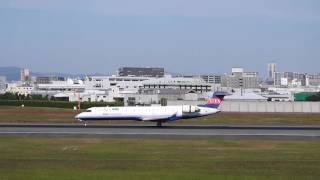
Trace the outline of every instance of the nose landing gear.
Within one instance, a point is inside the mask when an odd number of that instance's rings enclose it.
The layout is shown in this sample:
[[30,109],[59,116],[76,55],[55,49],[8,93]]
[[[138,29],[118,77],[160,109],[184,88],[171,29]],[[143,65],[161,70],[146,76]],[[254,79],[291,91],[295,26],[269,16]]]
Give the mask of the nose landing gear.
[[84,127],[88,126],[87,125],[86,121],[84,121],[78,118],[74,119],[81,122],[83,121],[84,123]]

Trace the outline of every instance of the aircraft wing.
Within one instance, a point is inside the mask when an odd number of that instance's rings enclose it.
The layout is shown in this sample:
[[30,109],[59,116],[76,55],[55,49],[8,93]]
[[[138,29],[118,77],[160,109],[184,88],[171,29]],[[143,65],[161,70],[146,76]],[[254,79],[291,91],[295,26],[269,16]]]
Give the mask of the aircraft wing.
[[174,114],[166,116],[159,116],[149,117],[145,117],[141,118],[141,120],[146,121],[150,121],[165,120],[172,120],[170,121],[178,119],[177,118],[177,113],[174,113]]
[[152,118],[141,118],[142,121],[146,121],[159,120],[156,118],[151,117]]

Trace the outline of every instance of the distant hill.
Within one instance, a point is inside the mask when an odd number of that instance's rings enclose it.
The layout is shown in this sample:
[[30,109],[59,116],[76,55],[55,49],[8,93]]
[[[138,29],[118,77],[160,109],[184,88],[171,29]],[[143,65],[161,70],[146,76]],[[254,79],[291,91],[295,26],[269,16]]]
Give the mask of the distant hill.
[[8,82],[9,81],[16,81],[20,79],[20,69],[22,68],[14,67],[0,67],[0,76],[6,76]]
[[[7,81],[16,81],[20,80],[20,72],[21,68],[17,67],[0,67],[0,76],[5,76],[7,77]],[[86,76],[85,74],[72,74],[66,73],[52,72],[44,73],[32,72],[31,70],[30,75],[31,76],[56,76],[63,77],[68,78],[66,77],[73,78],[82,78]],[[92,75],[96,75],[101,76],[106,74],[96,73],[94,74],[89,74]]]

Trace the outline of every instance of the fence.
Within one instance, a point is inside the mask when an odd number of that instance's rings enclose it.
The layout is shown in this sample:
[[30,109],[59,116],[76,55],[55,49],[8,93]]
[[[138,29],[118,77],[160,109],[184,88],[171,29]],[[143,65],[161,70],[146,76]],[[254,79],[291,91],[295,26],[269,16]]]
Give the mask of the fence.
[[220,107],[222,111],[229,112],[279,112],[300,113],[320,113],[320,102],[244,102],[228,101],[224,101]]
[[[299,113],[320,113],[320,102],[255,102],[247,101],[249,102],[241,101],[223,101],[220,107],[221,110],[225,112],[269,112],[273,113],[278,112]],[[168,101],[168,105],[181,105],[185,104],[190,105],[195,105],[204,104],[207,102],[203,101]]]

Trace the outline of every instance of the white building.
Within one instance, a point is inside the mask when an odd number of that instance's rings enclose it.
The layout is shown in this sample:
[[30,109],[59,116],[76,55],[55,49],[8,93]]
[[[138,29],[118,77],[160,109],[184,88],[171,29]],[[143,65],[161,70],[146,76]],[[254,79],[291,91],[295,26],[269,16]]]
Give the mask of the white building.
[[221,84],[221,80],[222,76],[220,75],[201,75],[201,77],[206,83],[215,84]]
[[14,94],[18,93],[20,95],[29,95],[33,92],[34,88],[35,87],[31,86],[24,85],[20,82],[16,82],[14,83],[8,83],[7,85],[6,92],[9,92]]
[[143,88],[140,88],[139,93],[131,93],[124,95],[124,101],[125,105],[143,105],[158,104],[162,101],[180,101],[195,101],[204,100],[208,98],[208,94],[212,95],[212,89],[211,84],[207,83],[200,77],[175,77],[167,76],[163,78],[150,79],[143,82]]
[[308,75],[302,73],[292,72],[275,72],[275,78],[274,85],[277,86],[297,87],[304,86],[308,86],[307,82],[308,80]]
[[110,90],[118,89],[120,93],[134,93],[138,92],[139,88],[143,87],[143,83],[142,82],[153,78],[143,77],[129,77],[109,76],[90,76],[85,78],[84,84],[86,85],[86,89],[103,90]]
[[320,87],[320,74],[315,74],[311,75],[312,74],[306,76],[306,86],[309,87]]
[[54,95],[53,97],[58,100],[76,101],[87,102],[114,102],[114,99],[111,98],[108,93],[110,92],[95,90],[86,90],[88,91],[80,92],[61,92]]
[[[287,99],[287,101],[294,101],[294,95],[295,93],[306,92],[318,92],[320,91],[320,87],[268,87],[268,91],[273,93],[269,93],[271,98],[272,96],[272,94],[278,94],[280,99],[281,96],[283,100]],[[273,97],[276,98],[276,96]],[[267,97],[266,95],[265,97]]]
[[288,86],[289,85],[288,80],[288,78],[283,77],[282,79],[281,77],[280,85],[283,86]]
[[162,78],[150,79],[148,80],[143,82],[143,89],[169,89],[188,90],[194,90],[195,92],[199,92],[199,93],[212,91],[211,86],[210,84],[205,82],[202,78],[198,77],[188,77],[190,78],[182,77],[175,77],[167,76]]
[[77,101],[78,99],[79,93],[84,93],[85,91],[85,86],[81,80],[76,80],[68,79],[65,81],[51,81],[50,83],[40,84],[36,84],[34,89],[31,94],[39,94],[43,96],[47,96],[52,97],[52,96],[58,99],[72,101]]
[[84,81],[80,80],[76,80],[68,79],[65,81],[50,81],[43,84],[37,84],[36,89],[32,92],[35,94],[39,94],[52,96],[58,99],[64,100],[75,101],[81,100],[82,101],[91,101],[95,102],[98,101],[109,102],[113,102],[119,99],[123,99],[125,94],[130,93],[137,93],[139,89],[143,86],[142,82],[151,78],[143,77],[129,77],[107,76],[89,76],[84,79]]
[[84,82],[86,90],[98,90],[108,92],[104,95],[108,96],[108,99],[113,101],[119,99],[123,99],[126,93],[127,94],[138,93],[139,89],[143,87],[143,82],[154,78],[146,77],[136,77],[104,76],[91,76],[86,78]]
[[261,80],[258,74],[258,72],[244,72],[244,69],[242,68],[232,68],[232,72],[230,75],[226,75],[222,77],[222,81],[221,86],[224,87],[235,88],[252,89],[259,88],[260,82]]
[[[159,102],[163,98],[177,100],[185,99],[190,100],[194,100],[203,99],[203,94],[212,91],[212,86],[199,77],[190,78],[166,76],[162,78],[141,77],[109,76],[88,76],[83,81],[79,80],[73,80],[69,79],[66,81],[51,81],[50,83],[42,84],[37,84],[36,89],[32,91],[35,94],[39,94],[53,96],[57,99],[73,101],[96,101],[111,102],[119,100],[125,100],[126,101],[130,98],[136,97],[137,103],[154,102]],[[145,99],[141,101],[138,101],[140,99]]]
[[84,92],[85,88],[85,85],[82,83],[75,83],[75,81],[69,79],[66,81],[52,81],[52,83],[50,84],[37,84],[34,92],[37,94],[48,94],[50,95],[62,92]]

